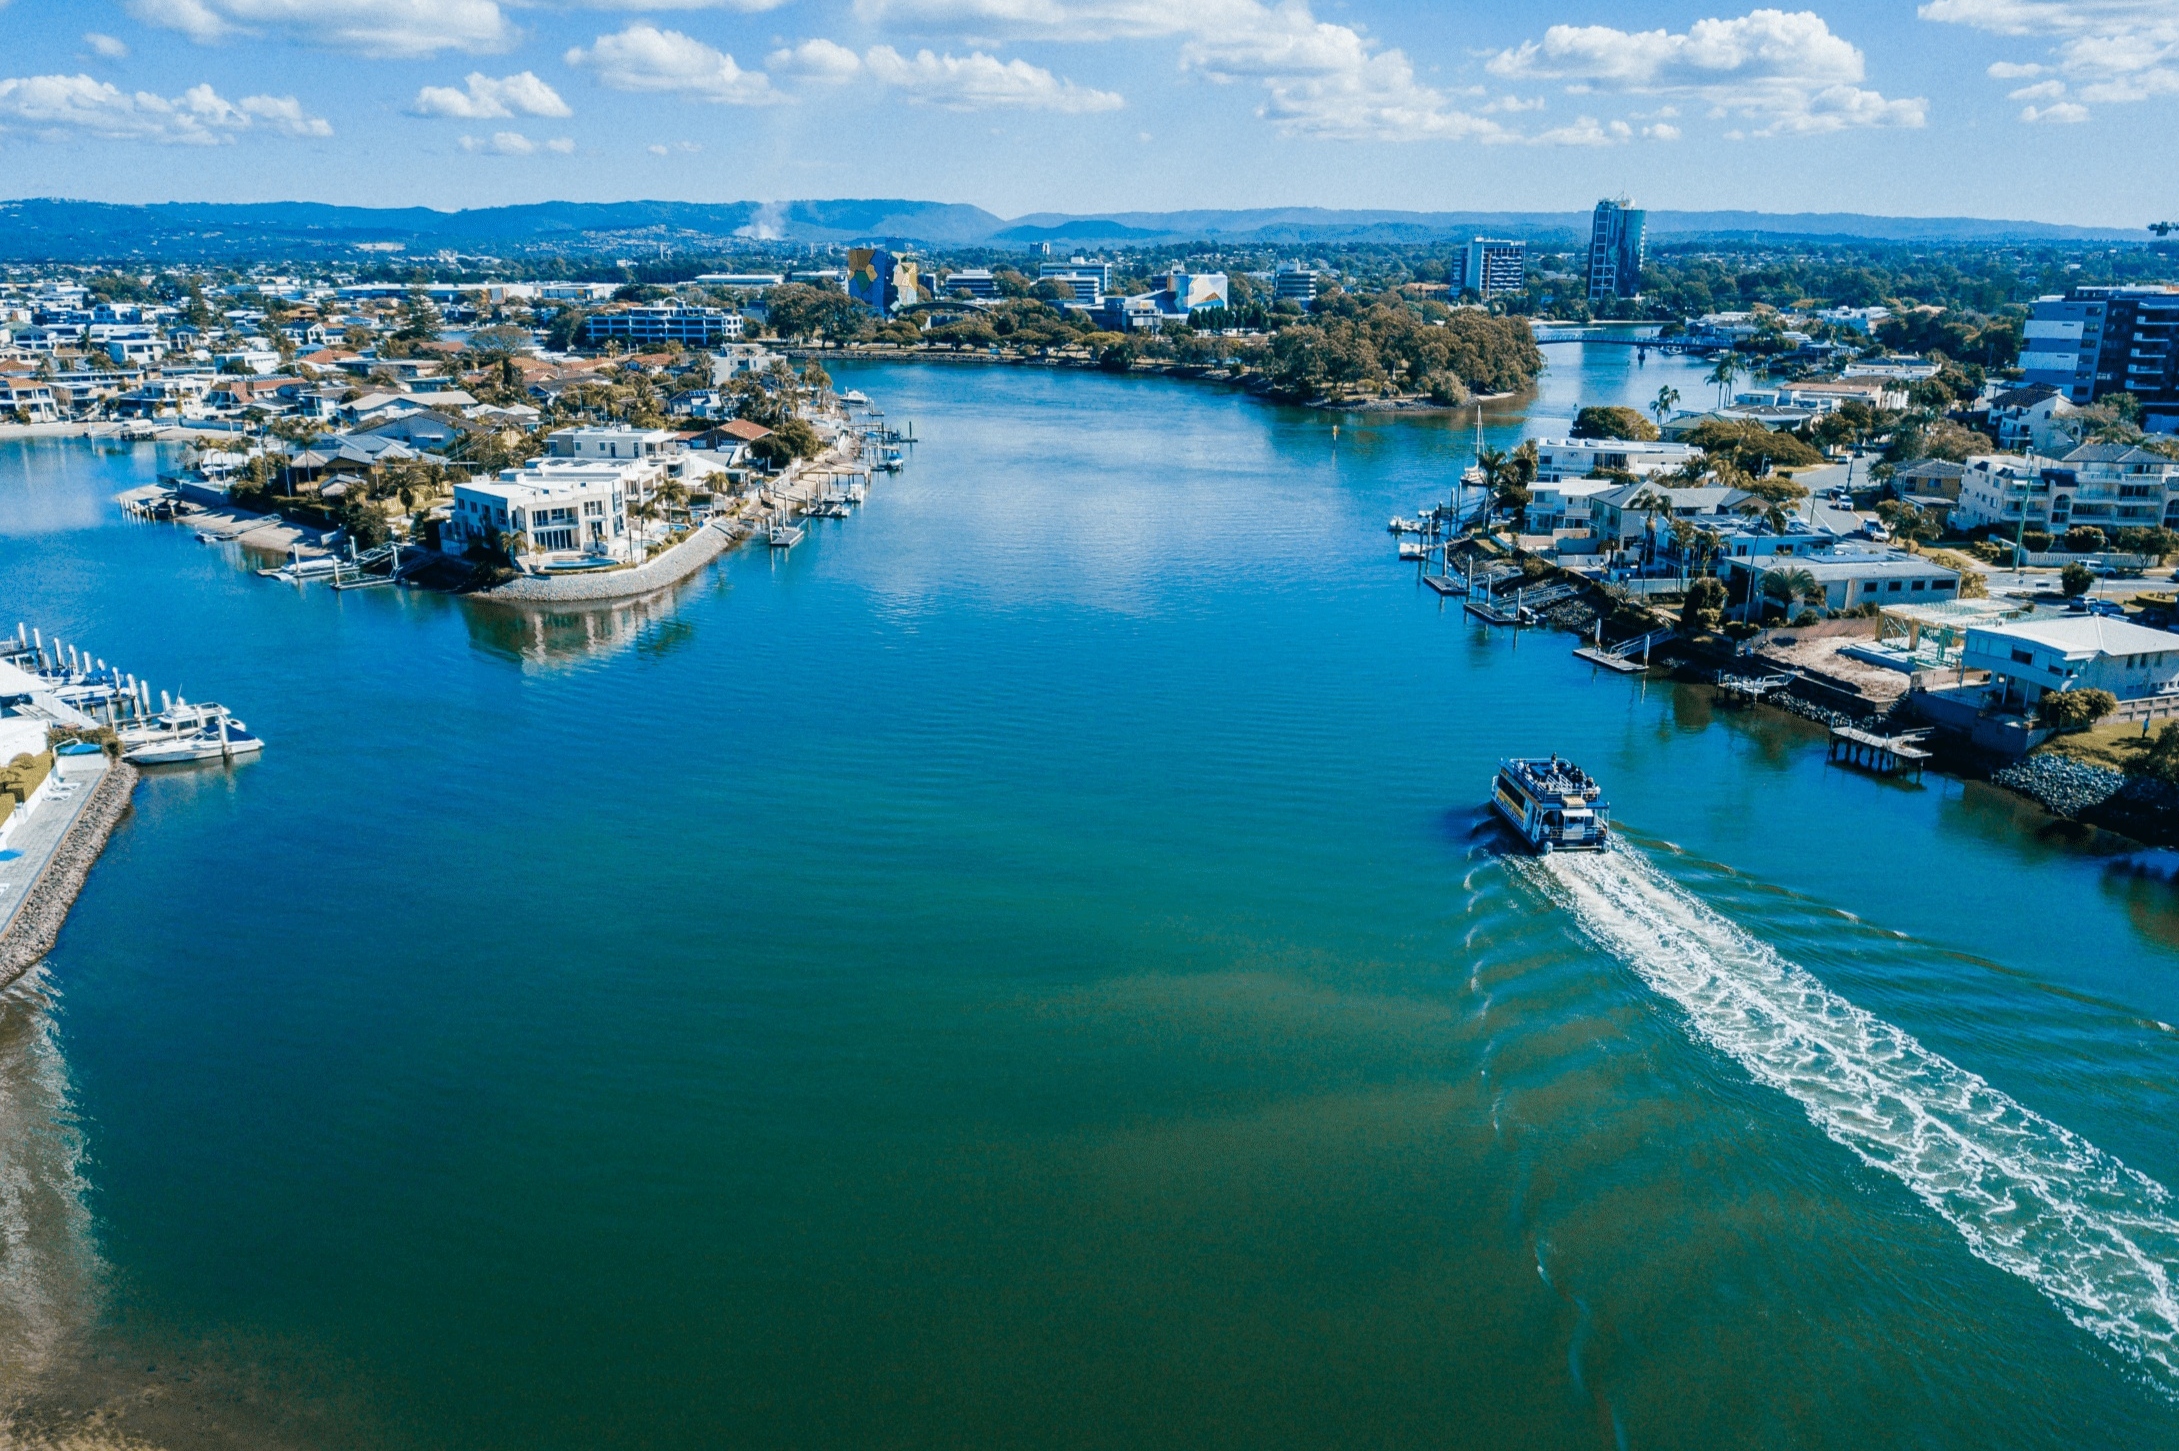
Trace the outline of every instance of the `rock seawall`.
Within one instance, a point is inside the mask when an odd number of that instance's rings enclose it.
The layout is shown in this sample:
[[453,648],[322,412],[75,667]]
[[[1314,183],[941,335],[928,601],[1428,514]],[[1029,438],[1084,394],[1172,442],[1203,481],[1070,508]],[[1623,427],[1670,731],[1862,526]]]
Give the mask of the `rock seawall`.
[[2129,775],[2111,768],[2045,751],[1991,773],[1990,781],[2035,800],[2054,815],[2100,827],[2152,845],[2179,845],[2179,785]]
[[528,575],[469,596],[474,599],[534,603],[602,601],[648,593],[681,580],[708,563],[733,544],[739,536],[708,522],[679,544],[643,564],[627,569],[553,577]]
[[109,767],[26,896],[12,923],[0,935],[0,987],[13,982],[49,952],[83,883],[122,814],[126,811],[138,774],[136,767],[118,760]]

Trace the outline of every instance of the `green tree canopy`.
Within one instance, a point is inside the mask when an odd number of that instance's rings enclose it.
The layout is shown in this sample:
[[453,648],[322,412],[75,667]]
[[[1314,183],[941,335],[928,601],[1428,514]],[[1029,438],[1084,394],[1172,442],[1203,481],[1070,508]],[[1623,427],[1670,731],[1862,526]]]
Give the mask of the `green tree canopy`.
[[1774,431],[1751,419],[1709,419],[1689,430],[1685,441],[1698,448],[1712,460],[1722,459],[1748,474],[1761,476],[1774,467],[1811,467],[1821,463],[1821,456],[1814,447],[1794,434]]
[[1633,408],[1621,406],[1588,406],[1579,410],[1572,425],[1571,436],[1579,438],[1649,441],[1660,437],[1659,427]]

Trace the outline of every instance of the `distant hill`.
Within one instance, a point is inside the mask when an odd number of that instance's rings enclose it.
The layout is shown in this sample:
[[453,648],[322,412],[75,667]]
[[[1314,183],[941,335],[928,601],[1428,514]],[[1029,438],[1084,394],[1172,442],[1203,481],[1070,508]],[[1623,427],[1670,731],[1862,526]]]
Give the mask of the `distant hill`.
[[[446,212],[422,208],[364,208],[305,202],[249,204],[176,203],[136,206],[53,199],[0,200],[0,261],[221,260],[449,250],[507,256],[548,255],[654,258],[675,253],[728,251],[765,241],[833,243],[882,240],[937,247],[1150,244],[1206,240],[1296,247],[1347,242],[1425,242],[1482,234],[1515,236],[1550,245],[1573,245],[1587,234],[1586,212],[1428,212],[1307,208],[1031,215],[1007,220],[975,206],[903,199],[802,200],[776,203],[558,202]],[[1933,242],[1988,241],[2148,240],[2144,231],[1974,218],[1896,218],[1847,213],[1785,214],[1739,211],[1651,211],[1650,236],[1658,241],[1741,238]]]

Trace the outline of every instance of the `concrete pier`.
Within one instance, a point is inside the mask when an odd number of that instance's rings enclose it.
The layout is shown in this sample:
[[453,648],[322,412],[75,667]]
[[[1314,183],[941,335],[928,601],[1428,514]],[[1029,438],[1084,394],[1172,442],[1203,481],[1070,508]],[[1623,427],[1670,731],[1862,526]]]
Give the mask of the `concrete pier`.
[[7,857],[0,866],[0,987],[6,986],[43,958],[52,946],[83,883],[129,801],[138,773],[132,765],[100,756],[58,757],[57,772],[74,789],[55,795],[51,785],[34,813],[11,834]]

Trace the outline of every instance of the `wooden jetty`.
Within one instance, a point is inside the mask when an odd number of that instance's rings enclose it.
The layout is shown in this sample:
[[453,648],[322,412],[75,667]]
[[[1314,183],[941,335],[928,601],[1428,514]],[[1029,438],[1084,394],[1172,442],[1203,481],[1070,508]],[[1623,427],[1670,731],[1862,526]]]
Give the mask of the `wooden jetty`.
[[1487,596],[1471,597],[1464,602],[1465,611],[1492,624],[1501,625],[1512,625],[1520,623],[1519,607],[1505,608],[1495,603]]
[[1630,659],[1623,655],[1594,646],[1586,646],[1575,649],[1574,655],[1591,663],[1621,673],[1641,673],[1647,669],[1647,661]]
[[1464,576],[1456,575],[1435,575],[1425,574],[1423,578],[1425,583],[1442,596],[1465,595],[1468,591],[1468,582]]
[[1794,682],[1795,677],[1789,674],[1775,674],[1759,677],[1746,677],[1734,676],[1720,672],[1716,680],[1717,694],[1715,702],[1729,706],[1744,707],[1762,703]]
[[1885,774],[1910,770],[1917,779],[1932,753],[1918,744],[1927,738],[1928,731],[1917,731],[1894,736],[1883,736],[1854,727],[1835,726],[1830,729],[1830,760],[1840,760]]

